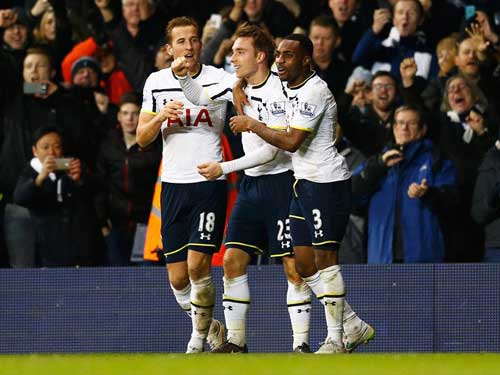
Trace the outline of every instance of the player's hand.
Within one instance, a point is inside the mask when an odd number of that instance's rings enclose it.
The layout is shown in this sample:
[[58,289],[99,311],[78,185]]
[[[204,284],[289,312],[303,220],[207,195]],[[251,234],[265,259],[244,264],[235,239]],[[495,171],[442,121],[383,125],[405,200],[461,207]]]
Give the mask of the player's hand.
[[179,119],[179,115],[182,114],[184,105],[181,101],[171,101],[166,104],[156,116],[156,121],[161,122],[163,122],[168,119],[175,120]]
[[70,161],[68,171],[67,169],[67,174],[69,178],[76,182],[80,180],[82,171],[81,168],[81,163],[79,159],[74,158]]
[[413,183],[409,186],[408,191],[408,197],[414,199],[423,197],[428,191],[429,190],[429,186],[427,185],[427,181],[424,177],[422,180],[420,184],[416,183]]
[[374,34],[378,34],[384,29],[385,25],[389,23],[391,21],[392,17],[390,10],[385,8],[375,9],[373,19],[372,30]]
[[208,180],[213,181],[222,176],[223,172],[221,166],[219,162],[206,162],[208,163],[203,163],[199,165],[198,166],[198,172]]
[[391,167],[395,165],[403,160],[403,155],[400,151],[395,149],[393,149],[386,151],[382,156],[382,161],[387,167]]
[[406,58],[401,62],[400,67],[400,72],[404,88],[405,87],[410,87],[413,85],[414,81],[417,71],[417,66],[414,58]]
[[252,120],[250,117],[243,115],[238,115],[240,116],[235,116],[231,117],[230,122],[230,127],[233,133],[235,134],[243,132],[250,131],[250,127]]
[[177,77],[183,77],[187,75],[189,71],[190,67],[188,62],[186,60],[184,56],[174,59],[171,65],[172,70]]

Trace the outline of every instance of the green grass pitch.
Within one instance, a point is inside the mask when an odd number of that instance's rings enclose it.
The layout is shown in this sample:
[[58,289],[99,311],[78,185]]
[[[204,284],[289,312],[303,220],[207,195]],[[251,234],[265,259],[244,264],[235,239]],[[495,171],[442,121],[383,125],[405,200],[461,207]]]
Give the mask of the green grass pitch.
[[185,355],[179,354],[97,354],[63,355],[48,354],[46,355],[0,355],[0,375],[133,375],[138,374],[157,375],[227,375],[264,375],[268,374],[287,375],[310,375],[314,374],[335,375],[462,375],[500,375],[500,354],[363,354],[341,355],[267,354],[230,355],[218,354]]

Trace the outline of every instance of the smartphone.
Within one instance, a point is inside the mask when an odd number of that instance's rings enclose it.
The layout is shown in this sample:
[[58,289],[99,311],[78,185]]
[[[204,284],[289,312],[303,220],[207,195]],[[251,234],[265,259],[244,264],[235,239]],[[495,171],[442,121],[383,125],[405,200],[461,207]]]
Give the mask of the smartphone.
[[46,95],[48,91],[48,84],[46,83],[30,82],[24,82],[23,85],[23,93],[29,95],[39,94],[40,95]]
[[222,16],[219,14],[211,14],[210,20],[217,29],[219,29],[221,25],[222,21]]
[[465,8],[465,19],[468,20],[475,17],[476,15],[476,7],[472,5],[467,5]]
[[73,158],[55,158],[56,168],[56,170],[68,170],[69,168],[70,163],[72,159]]

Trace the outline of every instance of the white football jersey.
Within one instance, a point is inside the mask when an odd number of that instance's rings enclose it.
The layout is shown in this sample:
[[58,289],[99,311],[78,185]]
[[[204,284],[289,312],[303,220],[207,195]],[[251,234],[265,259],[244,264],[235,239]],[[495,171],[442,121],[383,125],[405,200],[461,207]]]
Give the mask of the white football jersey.
[[292,154],[292,163],[296,179],[305,179],[313,182],[324,183],[345,180],[350,178],[351,174],[343,156],[338,153],[334,145],[335,137],[335,130],[337,123],[337,106],[333,96],[326,83],[315,73],[299,86],[285,89],[288,98],[286,110],[288,126],[310,133],[296,152]]
[[[227,106],[225,102],[214,102],[206,106],[198,106],[188,101],[183,92],[177,79],[169,67],[151,74],[146,81],[143,94],[142,112],[157,114],[167,102],[175,100],[183,102],[184,108],[178,120],[167,119],[161,126],[163,145],[162,172],[161,181],[175,183],[190,183],[206,181],[205,177],[198,173],[197,166],[203,162],[215,161],[222,162],[222,154],[221,135],[225,120]],[[201,65],[201,70],[192,78],[205,88],[223,81],[227,73],[220,69],[205,65]],[[224,175],[219,179],[225,179]]]
[[[261,122],[274,129],[286,131],[287,127],[286,122],[286,97],[283,90],[280,79],[274,74],[270,72],[264,81],[260,84],[253,86],[249,85],[244,89],[251,106],[245,106],[244,109],[246,115]],[[282,150],[279,150],[277,156],[268,163],[244,170],[245,174],[253,177],[271,174],[276,174],[284,172],[292,168],[290,154]],[[231,80],[229,79],[218,85],[206,87],[207,93],[212,100],[222,100],[233,101],[232,92],[233,85],[237,79],[234,75]],[[244,132],[242,135],[242,143],[245,154],[251,153],[266,143],[265,141],[254,133]]]

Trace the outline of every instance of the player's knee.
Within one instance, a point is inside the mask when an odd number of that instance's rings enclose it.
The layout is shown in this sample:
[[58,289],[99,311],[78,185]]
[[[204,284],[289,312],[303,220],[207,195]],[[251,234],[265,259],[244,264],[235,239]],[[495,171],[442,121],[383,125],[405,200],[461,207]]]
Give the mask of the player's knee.
[[187,274],[183,275],[170,275],[169,278],[170,283],[174,289],[178,290],[182,290],[186,288],[190,282],[189,278]]
[[311,276],[317,272],[316,266],[313,264],[306,264],[296,263],[295,267],[298,274],[301,278],[305,278]]
[[247,266],[249,262],[248,260],[249,256],[247,254],[240,251],[229,251],[225,253],[223,260],[224,273],[226,277],[233,278],[243,275],[246,273]]
[[332,250],[316,250],[315,253],[315,259],[317,267],[319,270],[327,268],[331,266],[339,264],[338,263],[338,251]]

